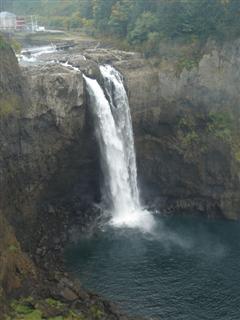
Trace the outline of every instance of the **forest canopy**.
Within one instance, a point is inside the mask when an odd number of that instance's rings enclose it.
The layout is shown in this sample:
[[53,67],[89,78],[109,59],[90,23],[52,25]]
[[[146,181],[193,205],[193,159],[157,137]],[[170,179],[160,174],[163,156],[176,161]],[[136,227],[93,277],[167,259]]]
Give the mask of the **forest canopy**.
[[157,50],[157,43],[161,40],[182,39],[186,41],[196,39],[204,42],[208,37],[218,40],[222,40],[239,37],[240,31],[240,0],[2,0],[3,4],[8,10],[12,10],[19,14],[36,14],[51,26],[67,29],[78,29],[83,28],[89,32],[95,34],[123,39],[131,46],[135,46],[140,45],[153,52]]

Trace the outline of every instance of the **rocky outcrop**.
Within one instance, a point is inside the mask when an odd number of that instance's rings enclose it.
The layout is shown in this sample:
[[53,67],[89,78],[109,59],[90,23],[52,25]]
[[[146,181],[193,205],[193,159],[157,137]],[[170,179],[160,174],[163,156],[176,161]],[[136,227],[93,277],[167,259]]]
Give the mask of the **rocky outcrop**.
[[[79,183],[79,193],[84,188],[84,194],[88,194],[89,202],[93,202],[94,198],[97,194],[96,180],[98,175],[96,171],[96,153],[90,126],[87,120],[87,113],[84,104],[82,75],[72,70],[59,66],[45,68],[24,70],[22,80],[24,84],[25,105],[21,114],[16,120],[15,114],[11,117],[5,117],[2,122],[6,129],[2,131],[2,141],[9,141],[2,155],[6,160],[2,170],[10,170],[10,175],[3,174],[2,190],[6,190],[6,195],[2,195],[6,202],[5,207],[11,209],[8,217],[12,217],[12,223],[16,222],[16,214],[14,208],[18,209],[17,215],[21,221],[22,216],[28,217],[28,223],[31,224],[31,219],[35,221],[34,216],[44,200],[67,194],[71,188]],[[9,134],[13,140],[9,143],[10,139]]]

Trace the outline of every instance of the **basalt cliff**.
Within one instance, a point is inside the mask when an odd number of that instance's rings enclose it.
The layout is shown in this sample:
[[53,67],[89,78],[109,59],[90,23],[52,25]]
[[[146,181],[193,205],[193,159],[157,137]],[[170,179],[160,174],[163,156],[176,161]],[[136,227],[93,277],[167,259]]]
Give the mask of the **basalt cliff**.
[[[101,172],[99,162],[99,155],[83,79],[83,73],[102,81],[98,68],[98,63],[111,63],[122,73],[128,92],[133,122],[140,188],[142,197],[147,206],[164,214],[200,214],[210,217],[240,218],[240,187],[239,172],[240,160],[239,127],[239,95],[237,84],[240,77],[239,60],[240,41],[219,46],[209,42],[204,49],[198,62],[193,65],[182,65],[165,55],[160,62],[147,61],[138,54],[102,49],[86,50],[82,52],[56,54],[54,58],[58,63],[45,63],[52,58],[46,57],[45,62],[34,66],[20,68],[14,53],[5,41],[1,38],[0,53],[0,175],[1,179],[0,200],[0,309],[2,313],[7,309],[6,299],[22,296],[32,297],[31,304],[35,313],[39,311],[36,305],[45,306],[52,299],[56,299],[48,309],[59,301],[67,310],[72,307],[91,319],[116,319],[121,317],[112,306],[93,294],[86,292],[63,272],[63,249],[65,244],[93,227],[99,215],[96,205],[100,200]],[[66,65],[67,60],[70,65],[80,68],[76,70]]]
[[58,66],[20,71],[14,52],[5,41],[1,38],[0,61],[0,115],[1,141],[0,170],[1,174],[0,233],[0,318],[4,320],[7,313],[7,319],[64,319],[125,319],[113,306],[93,293],[83,290],[78,282],[67,275],[63,267],[63,247],[69,237],[73,238],[79,235],[87,225],[92,226],[96,214],[92,204],[97,202],[99,197],[98,177],[99,173],[95,142],[85,106],[82,75]]

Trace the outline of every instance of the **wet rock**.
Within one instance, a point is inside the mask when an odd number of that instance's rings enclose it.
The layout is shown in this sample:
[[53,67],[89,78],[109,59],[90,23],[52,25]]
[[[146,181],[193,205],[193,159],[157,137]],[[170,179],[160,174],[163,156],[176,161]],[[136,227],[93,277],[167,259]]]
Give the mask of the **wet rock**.
[[77,300],[78,297],[74,291],[67,287],[65,288],[63,288],[60,292],[61,297],[65,300],[68,301],[72,301]]

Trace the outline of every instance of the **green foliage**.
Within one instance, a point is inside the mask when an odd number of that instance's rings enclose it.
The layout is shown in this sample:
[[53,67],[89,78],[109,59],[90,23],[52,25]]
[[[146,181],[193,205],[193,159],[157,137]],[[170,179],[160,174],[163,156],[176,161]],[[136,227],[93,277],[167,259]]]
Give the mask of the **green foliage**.
[[101,311],[97,305],[93,305],[90,309],[91,314],[93,318],[93,319],[98,320],[100,320],[104,314],[102,310]]
[[179,120],[177,126],[177,143],[176,148],[184,155],[185,159],[190,160],[195,157],[197,157],[201,154],[207,151],[209,145],[209,141],[217,141],[225,144],[229,146],[232,151],[232,154],[236,161],[240,162],[240,144],[238,141],[239,132],[237,124],[232,117],[230,112],[222,112],[211,112],[207,114],[191,115],[186,115]]
[[0,50],[9,49],[11,45],[12,49],[13,48],[15,52],[19,53],[21,50],[21,46],[20,44],[16,39],[12,38],[11,39],[6,41],[2,35],[0,33]]
[[153,13],[149,12],[143,12],[141,16],[137,19],[135,25],[133,29],[129,34],[128,40],[129,38],[130,43],[137,44],[141,43],[147,40],[149,34],[154,32],[156,33],[158,29],[158,20],[156,16]]
[[18,252],[19,248],[18,248],[14,245],[13,244],[8,247],[8,251],[13,253]]
[[0,98],[0,117],[4,117],[14,113],[15,114],[17,115],[19,112],[19,98],[16,96],[10,96],[6,98]]
[[40,310],[33,310],[32,312],[26,315],[22,318],[20,316],[19,320],[43,320],[42,315]]
[[9,46],[1,34],[0,35],[0,50],[3,50],[9,48]]
[[13,301],[11,304],[12,313],[12,317],[9,319],[20,320],[42,320],[42,315],[41,311],[34,308],[31,297],[27,298],[25,298],[18,300]]
[[83,26],[82,19],[79,12],[76,12],[76,14],[75,12],[69,20],[69,29],[75,29]]
[[[158,54],[159,41],[173,39],[184,39],[186,42],[194,38],[199,41],[205,41],[210,37],[218,40],[238,36],[240,32],[239,16],[240,8],[240,1],[236,0],[173,0],[169,1],[163,0],[96,0],[91,0],[87,1],[83,1],[80,7],[80,13],[83,18],[93,20],[95,28],[98,32],[106,34],[106,33],[122,37],[127,37],[129,43],[133,46],[141,46],[148,55]],[[186,68],[192,68],[195,63],[195,60],[185,64]]]
[[111,32],[119,36],[123,36],[123,37],[127,35],[127,27],[129,22],[130,14],[130,13],[132,9],[132,2],[129,2],[129,0],[124,0],[116,2],[112,7],[111,12],[108,25],[109,24]]
[[61,308],[63,305],[63,303],[58,300],[56,300],[52,298],[47,298],[49,299],[46,299],[47,304],[53,307],[57,308]]
[[17,314],[24,315],[31,313],[33,310],[32,306],[27,305],[23,302],[13,302],[11,305],[12,308]]
[[188,70],[189,71],[195,67],[199,66],[198,65],[198,60],[196,59],[184,57],[183,57],[179,59],[176,67],[177,74],[180,74],[183,70],[184,69]]
[[[9,315],[4,319],[9,320],[83,320],[87,319],[83,315],[76,312],[72,310],[66,309],[67,305],[57,300],[50,298],[36,302],[32,297],[23,298],[18,300],[14,300],[10,305],[11,311]],[[50,307],[57,310],[58,314],[62,312],[64,314],[50,317],[43,316],[44,312],[40,306],[43,302],[47,303]],[[91,319],[93,318],[99,320],[102,314],[98,308],[94,306],[94,308],[89,308],[89,314],[91,314]],[[63,310],[59,310],[62,306]]]
[[204,141],[202,141],[203,136],[199,131],[197,127],[197,118],[194,117],[190,115],[186,115],[179,120],[178,125],[177,135],[178,143],[178,148],[180,152],[181,153],[182,153],[186,160],[189,160],[193,158],[199,154],[205,151],[205,146]]
[[240,164],[240,148],[239,133],[240,135],[239,128],[239,119],[237,118],[233,118],[233,117],[232,113],[228,112],[212,112],[210,113],[209,114],[209,120],[207,128],[208,132],[214,136],[218,140],[222,141],[230,146],[231,152],[234,160],[239,164]]
[[12,38],[10,42],[11,47],[14,49],[15,53],[20,53],[21,51],[21,45],[16,39]]
[[234,153],[234,157],[237,162],[240,163],[240,145],[238,144],[237,143],[237,148],[235,148]]
[[8,0],[4,9],[8,11],[12,11],[19,15],[29,15],[33,14],[45,16],[70,16],[76,12],[76,8],[78,8],[79,4],[79,0],[37,0],[33,1],[25,0]]
[[[163,40],[180,40],[188,41],[194,38],[198,41],[203,42],[210,37],[217,40],[222,40],[239,37],[240,31],[239,17],[240,7],[240,0],[70,0],[36,0],[32,1],[26,0],[9,0],[5,9],[20,14],[28,15],[33,14],[38,15],[39,21],[43,21],[48,26],[69,30],[72,29],[86,28],[96,34],[105,35],[109,35],[128,40],[129,44],[134,47],[142,47],[144,52],[148,55],[154,55],[158,53],[159,44]],[[187,68],[191,68],[195,62],[186,63]]]
[[232,136],[233,128],[233,120],[230,113],[228,112],[214,112],[216,113],[211,112],[209,115],[208,130],[209,132],[214,134],[217,138],[227,141],[230,141]]

